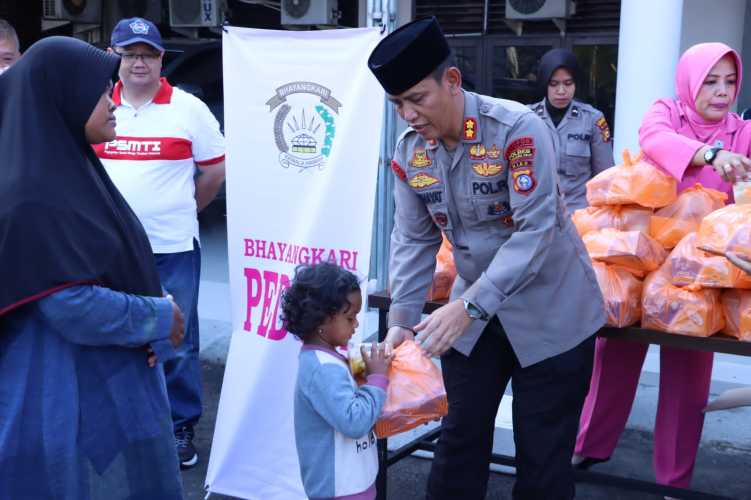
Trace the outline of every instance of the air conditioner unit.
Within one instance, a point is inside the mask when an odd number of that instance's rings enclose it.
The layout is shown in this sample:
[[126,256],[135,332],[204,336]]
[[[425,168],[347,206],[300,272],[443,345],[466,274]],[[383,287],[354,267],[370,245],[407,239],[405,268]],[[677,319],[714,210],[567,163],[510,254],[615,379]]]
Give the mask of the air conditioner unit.
[[223,21],[220,6],[222,0],[169,0],[169,10],[170,26],[175,27],[213,27],[220,26]]
[[575,4],[573,0],[506,0],[505,18],[509,19],[520,20],[538,20],[567,18],[575,14]]
[[339,17],[338,0],[281,0],[281,25],[328,25],[333,26],[337,25]]
[[121,19],[136,17],[141,17],[159,25],[162,21],[162,0],[117,0],[112,2],[109,11],[109,16],[112,27]]
[[101,23],[101,0],[43,0],[43,19],[67,20],[79,23],[84,23],[97,24]]

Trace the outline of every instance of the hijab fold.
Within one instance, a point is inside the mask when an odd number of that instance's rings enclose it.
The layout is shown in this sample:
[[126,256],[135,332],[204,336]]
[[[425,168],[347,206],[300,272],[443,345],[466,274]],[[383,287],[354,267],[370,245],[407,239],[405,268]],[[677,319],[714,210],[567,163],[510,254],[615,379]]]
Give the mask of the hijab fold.
[[82,283],[91,283],[127,293],[154,296],[161,296],[161,288],[151,248],[141,224],[109,178],[85,137],[85,124],[118,67],[120,57],[105,52],[74,38],[48,37],[34,44],[14,66],[0,76],[0,201],[0,315],[66,287]]

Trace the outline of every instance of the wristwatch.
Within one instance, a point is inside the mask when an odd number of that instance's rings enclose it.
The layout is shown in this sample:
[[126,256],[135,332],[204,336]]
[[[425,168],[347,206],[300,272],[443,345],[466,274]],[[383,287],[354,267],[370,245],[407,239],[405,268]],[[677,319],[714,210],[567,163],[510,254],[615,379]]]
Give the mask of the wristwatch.
[[705,164],[710,165],[712,165],[718,153],[722,148],[716,147],[711,147],[704,153],[703,157]]
[[466,299],[463,299],[464,308],[470,318],[474,320],[485,320],[487,316],[481,309]]

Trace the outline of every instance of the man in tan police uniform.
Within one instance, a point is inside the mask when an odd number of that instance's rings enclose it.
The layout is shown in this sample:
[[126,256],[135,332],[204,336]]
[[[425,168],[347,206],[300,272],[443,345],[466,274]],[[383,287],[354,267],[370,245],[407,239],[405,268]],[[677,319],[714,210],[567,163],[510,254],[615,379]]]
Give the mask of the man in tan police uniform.
[[[398,178],[395,187],[395,224],[391,242],[391,305],[388,339],[397,344],[417,333],[416,341],[431,355],[440,355],[449,404],[428,484],[427,499],[478,500],[485,498],[496,411],[508,381],[512,380],[514,433],[517,453],[517,478],[513,495],[515,499],[571,499],[575,493],[570,463],[582,404],[589,387],[595,333],[605,322],[603,301],[585,249],[565,211],[556,178],[557,162],[550,133],[535,113],[519,103],[487,97],[461,90],[461,72],[451,64],[449,48],[435,18],[412,22],[387,36],[371,54],[368,64],[409,127],[397,142],[392,168]],[[458,274],[449,303],[420,322],[421,313],[432,277],[442,232],[451,240]]]

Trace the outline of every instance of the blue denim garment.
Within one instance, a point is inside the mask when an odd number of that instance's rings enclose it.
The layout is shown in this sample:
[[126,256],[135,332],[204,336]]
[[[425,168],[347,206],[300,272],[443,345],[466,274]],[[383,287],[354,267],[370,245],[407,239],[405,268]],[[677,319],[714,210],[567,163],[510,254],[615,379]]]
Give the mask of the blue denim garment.
[[59,291],[0,318],[0,486],[0,499],[122,500],[138,498],[168,500],[183,498],[163,373],[159,366],[149,369],[144,345],[165,343],[172,325],[172,309],[168,299],[134,296],[95,286],[77,286]]

